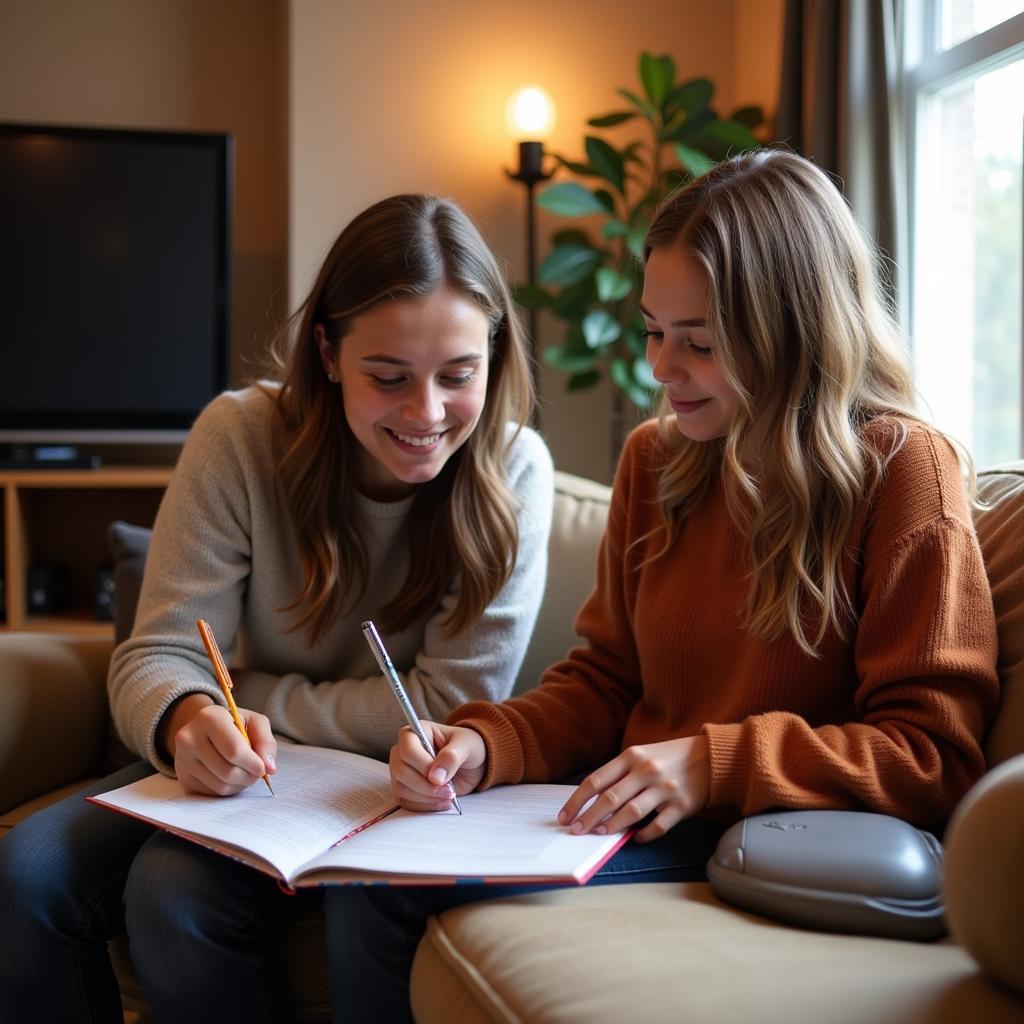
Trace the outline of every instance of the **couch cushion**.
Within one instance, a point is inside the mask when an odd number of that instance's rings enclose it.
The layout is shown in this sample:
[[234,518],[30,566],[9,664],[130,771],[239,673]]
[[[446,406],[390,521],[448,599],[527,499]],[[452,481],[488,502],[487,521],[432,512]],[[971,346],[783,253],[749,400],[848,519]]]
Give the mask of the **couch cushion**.
[[10,809],[0,815],[0,838],[18,823],[32,814],[73,794],[96,780],[92,777],[87,777],[75,782],[52,790],[41,796]]
[[978,478],[978,494],[989,507],[975,511],[975,523],[992,591],[997,621],[999,646],[1000,706],[986,741],[986,754],[990,765],[998,764],[1024,751],[1024,462],[1017,462],[983,471]]
[[31,632],[0,633],[0,810],[6,811],[97,772],[102,756],[107,710],[105,679],[112,644],[108,638]]
[[517,694],[536,685],[547,667],[563,658],[571,647],[579,641],[573,627],[577,613],[594,586],[597,549],[606,524],[611,493],[611,487],[556,470],[552,529],[549,544],[549,563],[544,598],[535,629],[514,690]]
[[764,1024],[822,1021],[838,1024],[879,1024],[905,1020],[925,1024],[960,1024],[963,1020],[1024,1023],[1024,1002],[986,980],[962,947],[948,942],[929,944],[807,932],[744,914],[717,901],[707,884],[664,883],[550,891],[461,907],[431,920],[417,953],[412,976],[412,1005],[418,1024],[506,1021],[581,1022],[758,1022]]

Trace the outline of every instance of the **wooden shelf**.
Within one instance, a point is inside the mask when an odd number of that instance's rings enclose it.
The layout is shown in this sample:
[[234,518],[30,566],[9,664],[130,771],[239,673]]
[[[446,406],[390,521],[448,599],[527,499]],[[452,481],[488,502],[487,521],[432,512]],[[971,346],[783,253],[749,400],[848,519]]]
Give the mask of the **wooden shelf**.
[[[172,467],[121,466],[90,469],[0,470],[0,534],[3,538],[2,561],[5,612],[0,619],[0,629],[74,633],[112,637],[112,623],[95,619],[96,580],[100,569],[111,562],[106,535],[108,524],[118,519],[148,527],[153,523],[160,500],[173,471]],[[30,614],[26,595],[29,566],[61,566],[67,573],[69,603],[65,609],[49,614]]]

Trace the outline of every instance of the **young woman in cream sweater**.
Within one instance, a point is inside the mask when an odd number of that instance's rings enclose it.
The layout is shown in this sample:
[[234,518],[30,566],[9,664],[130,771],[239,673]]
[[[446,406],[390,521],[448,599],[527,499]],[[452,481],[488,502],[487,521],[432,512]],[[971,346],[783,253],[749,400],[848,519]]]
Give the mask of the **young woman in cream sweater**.
[[[334,242],[308,298],[282,335],[277,380],[220,396],[202,413],[191,432],[157,517],[134,629],[112,658],[108,688],[117,730],[144,761],[96,784],[94,792],[109,790],[155,770],[174,775],[193,792],[231,796],[275,771],[276,736],[385,757],[404,720],[362,637],[360,621],[375,618],[415,705],[440,718],[469,699],[507,697],[521,664],[543,593],[553,491],[551,461],[544,443],[526,426],[533,400],[528,356],[506,285],[490,251],[466,216],[450,201],[407,194],[382,201],[356,217]],[[165,1022],[289,1020],[279,936],[286,922],[324,899],[321,893],[284,894],[272,879],[193,844],[92,805],[78,794],[20,823],[0,845],[0,1004],[4,1017],[21,1022],[122,1021],[120,998],[105,943],[126,924],[132,958],[154,1016]],[[195,624],[206,618],[234,670],[235,694],[254,747],[246,744],[225,708]],[[329,929],[344,928],[326,904]]]

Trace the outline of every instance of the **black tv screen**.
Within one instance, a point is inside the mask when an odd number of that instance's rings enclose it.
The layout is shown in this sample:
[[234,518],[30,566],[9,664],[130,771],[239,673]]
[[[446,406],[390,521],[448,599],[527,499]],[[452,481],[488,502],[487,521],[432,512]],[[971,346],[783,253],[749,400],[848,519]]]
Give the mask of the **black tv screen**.
[[207,402],[226,386],[230,304],[229,258],[232,196],[232,139],[227,135],[0,124],[0,329],[3,333],[3,358],[0,362],[0,440],[126,439],[128,435],[182,434]]

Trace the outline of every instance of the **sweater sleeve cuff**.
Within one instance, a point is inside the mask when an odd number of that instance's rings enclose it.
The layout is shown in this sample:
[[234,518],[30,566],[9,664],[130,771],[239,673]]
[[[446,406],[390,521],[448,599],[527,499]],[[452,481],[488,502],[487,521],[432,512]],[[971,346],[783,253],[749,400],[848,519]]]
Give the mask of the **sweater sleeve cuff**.
[[709,782],[708,807],[730,807],[739,808],[743,806],[751,775],[752,766],[749,760],[749,744],[744,737],[744,725],[740,723],[703,725],[701,732],[707,738],[709,753]]
[[477,788],[483,790],[500,784],[515,784],[521,782],[524,774],[523,753],[521,741],[514,727],[498,705],[478,701],[469,703],[455,711],[449,716],[447,724],[473,729],[483,738],[487,752],[487,762],[484,776]]
[[211,687],[190,687],[186,685],[181,688],[170,689],[159,695],[159,703],[150,719],[151,724],[146,734],[146,741],[143,753],[146,758],[158,772],[171,778],[177,778],[173,761],[167,761],[163,756],[157,740],[157,734],[163,717],[177,700],[189,696],[193,693],[206,693],[216,703],[223,705],[223,699],[217,690]]

